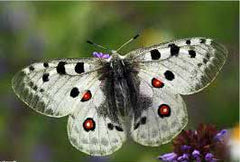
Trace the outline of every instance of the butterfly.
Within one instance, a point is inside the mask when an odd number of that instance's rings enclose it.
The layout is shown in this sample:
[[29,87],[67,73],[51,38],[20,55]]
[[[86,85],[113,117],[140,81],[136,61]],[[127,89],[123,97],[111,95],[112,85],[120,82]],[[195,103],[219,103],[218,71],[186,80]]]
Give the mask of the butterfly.
[[111,55],[107,55],[95,52],[93,58],[64,59],[54,60],[47,62],[34,63],[17,73],[12,80],[12,86],[14,91],[21,100],[34,110],[46,116],[58,118],[68,116],[67,130],[70,143],[79,150],[87,154],[95,156],[103,156],[111,154],[121,148],[129,135],[136,142],[145,146],[158,146],[169,142],[182,131],[188,122],[188,116],[186,106],[181,96],[195,93],[207,87],[214,79],[225,62],[227,55],[227,51],[225,47],[209,38],[197,37],[167,42],[145,48],[140,48],[130,52],[125,55],[121,55],[116,51],[111,51]]

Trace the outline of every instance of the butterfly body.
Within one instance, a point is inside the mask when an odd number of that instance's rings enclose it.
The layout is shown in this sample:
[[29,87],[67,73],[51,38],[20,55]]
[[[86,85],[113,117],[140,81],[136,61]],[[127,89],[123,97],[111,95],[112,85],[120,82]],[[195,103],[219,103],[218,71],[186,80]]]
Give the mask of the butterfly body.
[[198,92],[207,86],[214,79],[226,60],[227,54],[227,50],[221,45],[210,39],[197,37],[178,40],[135,50],[123,56],[113,50],[110,58],[106,57],[102,54],[95,53],[103,58],[69,59],[65,59],[55,60],[47,62],[35,63],[25,68],[16,74],[12,81],[13,89],[17,96],[33,109],[42,114],[52,117],[58,117],[69,116],[67,129],[69,139],[72,145],[82,152],[92,155],[99,156],[108,155],[114,152],[120,148],[129,134],[134,141],[146,146],[158,146],[172,140],[175,136],[179,134],[186,125],[188,121],[186,106],[181,96]]

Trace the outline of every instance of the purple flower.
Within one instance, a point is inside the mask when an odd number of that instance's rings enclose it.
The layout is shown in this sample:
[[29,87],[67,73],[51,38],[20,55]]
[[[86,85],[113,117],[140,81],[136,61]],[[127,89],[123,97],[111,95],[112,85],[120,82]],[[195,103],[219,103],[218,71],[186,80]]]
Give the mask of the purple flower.
[[214,138],[216,140],[222,142],[224,138],[227,134],[227,130],[225,129],[221,130],[219,133],[218,132]]
[[158,159],[159,159],[165,162],[171,162],[176,161],[177,155],[176,153],[172,152],[173,153],[169,153],[163,154],[163,155],[158,157]]
[[183,154],[183,155],[178,157],[177,160],[180,161],[188,161],[189,159],[189,155],[187,154]]
[[184,145],[182,146],[181,147],[182,151],[186,151],[192,148],[190,147],[192,146]]
[[216,159],[215,159],[213,154],[211,153],[207,153],[205,156],[205,160],[208,162],[214,162],[218,160]]
[[159,157],[159,159],[165,162],[186,162],[193,161],[200,162],[204,161],[209,162],[214,162],[218,160],[225,160],[227,157],[227,147],[225,140],[227,132],[225,129],[218,131],[215,126],[211,125],[208,125],[200,124],[197,129],[198,130],[188,130],[184,131],[174,139],[173,144],[174,150],[172,153],[168,153],[163,155]]
[[200,156],[200,152],[197,150],[195,150],[192,152],[192,156],[195,158],[199,157]]
[[110,56],[109,54],[104,54],[101,52],[93,52],[93,56],[99,58],[107,59],[111,57]]
[[194,150],[192,153],[193,158],[198,162],[201,162],[200,153],[198,150]]

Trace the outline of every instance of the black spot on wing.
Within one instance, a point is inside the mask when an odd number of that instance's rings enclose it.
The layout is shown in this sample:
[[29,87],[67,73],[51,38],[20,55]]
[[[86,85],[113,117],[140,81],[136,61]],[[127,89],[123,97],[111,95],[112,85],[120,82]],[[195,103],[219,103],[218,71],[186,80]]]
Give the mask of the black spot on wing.
[[203,60],[204,65],[205,64],[209,61],[205,58]]
[[200,39],[200,43],[205,43],[206,41],[206,39]]
[[210,59],[210,54],[208,52],[206,55],[207,60],[208,59]]
[[142,117],[140,121],[142,125],[146,124],[146,117]]
[[34,69],[33,65],[32,67],[31,65],[29,68],[30,71],[33,71]]
[[35,91],[39,88],[35,85],[33,88],[34,91],[35,89]]
[[82,62],[80,62],[76,64],[75,68],[75,72],[79,74],[84,72],[84,63]]
[[171,71],[167,70],[164,74],[164,75],[167,80],[172,81],[175,77],[173,73]]
[[147,118],[145,116],[141,118],[139,122],[135,123],[134,128],[135,131],[140,125],[142,125],[146,124],[146,120]]
[[28,84],[29,88],[30,87],[35,91],[37,91],[38,87],[32,82],[30,81]]
[[189,50],[188,52],[191,58],[195,58],[196,56],[196,52],[193,50]]
[[160,59],[161,55],[160,52],[156,49],[154,49],[150,51],[152,60],[156,60]]
[[117,126],[115,126],[115,129],[118,131],[123,131],[123,129],[121,127]]
[[75,87],[71,90],[70,95],[70,96],[74,98],[78,96],[79,95],[79,91],[78,88]]
[[170,49],[171,56],[178,56],[180,48],[176,45],[174,44],[169,44],[168,47],[169,45]]
[[138,124],[137,122],[134,126],[134,130],[136,130],[140,125],[139,121]]
[[50,66],[49,65],[46,61],[44,64],[43,62],[43,66],[46,68]]
[[46,74],[43,74],[42,78],[43,82],[45,82],[49,81],[49,73],[44,73]]
[[33,82],[30,81],[28,85],[31,87],[33,87],[34,83],[33,85]]
[[112,123],[108,123],[108,125],[107,126],[109,130],[113,130],[114,127]]
[[190,45],[191,43],[191,41],[190,40],[186,40],[186,44]]
[[65,67],[66,62],[62,62],[62,61],[58,63],[57,68],[56,68],[58,73],[61,74],[66,74]]

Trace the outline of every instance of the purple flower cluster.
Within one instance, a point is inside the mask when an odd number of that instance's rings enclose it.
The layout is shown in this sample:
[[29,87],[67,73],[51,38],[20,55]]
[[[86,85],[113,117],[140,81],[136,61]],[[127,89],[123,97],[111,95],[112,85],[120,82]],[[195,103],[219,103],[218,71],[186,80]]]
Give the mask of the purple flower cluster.
[[192,130],[183,131],[173,142],[174,150],[173,152],[164,154],[157,158],[165,162],[188,162],[192,161],[201,162],[213,162],[226,159],[227,154],[226,147],[226,141],[225,141],[227,133],[227,130],[224,129],[220,131],[217,131],[215,127],[211,125],[208,125],[200,124],[197,130],[194,131]]
[[101,52],[93,52],[93,56],[99,58],[106,59],[110,58],[110,55],[108,54],[104,54]]

